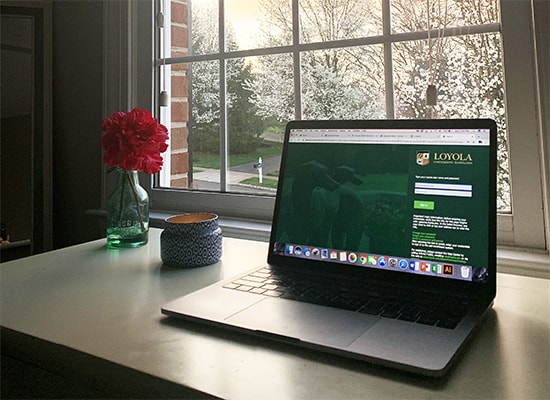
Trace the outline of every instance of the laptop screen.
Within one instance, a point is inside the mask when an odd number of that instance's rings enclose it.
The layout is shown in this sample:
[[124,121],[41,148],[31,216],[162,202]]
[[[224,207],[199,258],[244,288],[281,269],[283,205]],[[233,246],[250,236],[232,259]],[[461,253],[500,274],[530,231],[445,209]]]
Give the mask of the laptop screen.
[[384,270],[402,274],[428,275],[436,278],[476,282],[488,282],[495,251],[495,191],[496,128],[492,120],[466,120],[388,121],[293,121],[287,126],[272,238],[272,253],[287,259],[308,259],[360,268]]

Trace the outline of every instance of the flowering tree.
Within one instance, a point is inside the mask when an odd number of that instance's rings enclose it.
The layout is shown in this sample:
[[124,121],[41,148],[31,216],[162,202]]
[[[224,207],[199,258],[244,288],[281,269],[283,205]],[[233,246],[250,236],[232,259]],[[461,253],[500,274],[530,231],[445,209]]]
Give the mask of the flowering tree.
[[[506,130],[504,87],[500,33],[472,34],[446,37],[441,33],[443,29],[456,26],[471,26],[487,24],[499,21],[498,1],[493,0],[435,1],[427,2],[423,0],[392,0],[392,22],[394,31],[401,32],[427,30],[429,20],[431,29],[439,29],[440,34],[427,40],[404,42],[394,45],[393,52],[395,95],[397,118],[491,118],[495,120],[499,129],[498,142],[498,210],[510,210],[508,150]],[[426,91],[428,84],[435,84],[438,93],[436,106],[426,105]]]
[[[231,154],[248,152],[256,148],[259,142],[263,127],[261,119],[256,113],[255,106],[250,100],[252,93],[246,86],[245,82],[254,81],[250,66],[242,59],[234,59],[226,64],[227,83],[226,98],[227,102],[229,145]],[[200,151],[218,153],[220,146],[220,105],[219,68],[219,61],[205,61],[192,64],[191,86],[192,92],[192,118],[191,129],[193,137],[193,148]],[[206,6],[193,8],[192,23],[193,40],[192,49],[194,54],[203,54],[216,51],[218,46],[217,25],[217,20],[211,17],[216,11]],[[231,29],[228,29],[228,50],[236,49],[236,45]]]
[[[303,118],[383,118],[384,99],[380,97],[383,87],[383,72],[380,60],[382,52],[380,47],[372,46],[353,49],[326,49],[303,53],[300,60],[301,70]],[[365,1],[357,0],[305,0],[300,2],[300,40],[304,43],[319,41],[329,41],[365,35],[376,30],[376,23],[371,21],[370,8],[379,8],[378,1],[369,1],[371,7],[365,7]],[[260,114],[265,117],[273,117],[280,121],[286,121],[295,118],[295,105],[293,79],[293,61],[289,55],[260,57],[254,82],[248,82],[248,86],[254,93],[252,100],[257,107]],[[291,44],[292,40],[292,25],[290,0],[260,0],[265,20],[262,25],[270,28],[263,31],[264,47],[274,47]]]
[[[508,160],[501,45],[499,33],[464,34],[468,27],[499,23],[499,0],[391,0],[391,33],[431,32],[429,40],[403,40],[391,44],[395,118],[493,118],[499,127],[498,170],[499,210],[510,210]],[[300,53],[301,119],[324,118],[386,118],[386,91],[384,65],[385,56],[382,44],[336,48],[318,49]],[[296,117],[294,66],[293,53],[257,56],[252,69],[238,62],[228,64],[228,83],[237,85],[228,91],[230,108],[238,102],[246,107],[249,118],[243,118],[239,123],[256,118],[285,122]],[[300,43],[314,43],[381,35],[383,31],[381,0],[299,0]],[[275,48],[292,44],[293,34],[291,0],[259,0],[263,16],[262,47]],[[210,78],[219,71],[210,71],[207,66],[195,80],[193,93],[199,116],[193,113],[196,123],[216,121],[216,112],[211,105],[218,104],[216,79]],[[426,104],[426,88],[433,84],[437,89],[437,105]],[[449,36],[447,28],[464,27],[458,35]],[[218,32],[213,27],[203,32]],[[199,23],[193,23],[196,30]],[[217,46],[215,39],[211,46]],[[257,129],[243,129],[251,132]]]
[[[499,0],[391,0],[391,28],[393,33],[405,33],[440,29],[439,33],[427,40],[401,41],[392,45],[395,112],[397,118],[493,118],[499,127],[498,143],[498,170],[499,210],[510,209],[508,159],[501,45],[499,33],[473,34],[445,37],[443,29],[461,26],[473,26],[499,22]],[[301,71],[303,118],[385,118],[384,95],[385,91],[383,67],[384,59],[381,47],[369,46],[322,50],[303,53],[300,61]],[[302,43],[354,38],[382,32],[380,1],[342,0],[301,0],[300,5],[300,39]],[[294,117],[292,62],[291,56],[280,56],[262,58],[254,84],[249,85],[254,94],[252,98],[262,116],[285,121]],[[292,37],[290,0],[261,0],[266,22],[262,25],[270,27],[264,33],[266,47],[288,45]],[[435,84],[438,93],[436,106],[426,105],[426,90],[429,84]]]

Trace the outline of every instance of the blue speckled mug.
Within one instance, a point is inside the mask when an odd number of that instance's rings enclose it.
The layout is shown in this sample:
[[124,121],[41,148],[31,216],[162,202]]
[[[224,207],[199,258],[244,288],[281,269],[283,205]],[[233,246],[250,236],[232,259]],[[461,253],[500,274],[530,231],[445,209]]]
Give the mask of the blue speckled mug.
[[163,231],[160,238],[161,258],[164,264],[173,267],[198,267],[212,264],[216,262],[221,258],[222,252],[222,232],[218,222],[218,215],[209,213],[192,213],[177,215],[165,219],[167,226]]

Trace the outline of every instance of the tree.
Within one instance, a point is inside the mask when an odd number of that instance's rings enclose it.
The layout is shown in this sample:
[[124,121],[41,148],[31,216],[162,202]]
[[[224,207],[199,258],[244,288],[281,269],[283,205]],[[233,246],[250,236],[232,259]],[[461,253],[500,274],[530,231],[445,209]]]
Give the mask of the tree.
[[[428,41],[424,40],[400,43],[393,46],[394,79],[397,110],[397,116],[407,118],[491,118],[495,120],[499,129],[498,142],[498,209],[503,210],[510,209],[508,150],[506,131],[504,88],[504,81],[500,34],[495,33],[443,37],[442,33]],[[392,15],[393,30],[400,32],[428,30],[428,4],[431,29],[443,29],[456,26],[480,25],[499,21],[498,0],[464,0],[460,2],[413,0],[392,0],[394,11]],[[426,105],[426,90],[428,85],[433,83],[437,88],[438,94],[437,105],[433,106]]]
[[[245,82],[253,82],[254,78],[250,66],[242,59],[228,60],[226,65],[227,81],[226,96],[227,100],[228,140],[231,154],[236,154],[249,152],[255,149],[261,141],[259,137],[263,129],[263,122],[257,114],[255,105],[250,101],[253,92],[246,88]],[[192,63],[191,86],[192,94],[191,101],[192,105],[191,110],[192,116],[191,129],[193,149],[204,152],[220,153],[220,106],[219,61],[207,61]],[[192,34],[193,40],[192,49],[194,54],[203,54],[216,51],[218,46],[217,25],[217,20],[211,17],[217,11],[206,5],[193,8],[192,21]],[[236,48],[234,36],[230,27],[227,31],[227,42],[230,50]]]
[[[507,142],[501,45],[500,33],[468,34],[461,33],[445,36],[447,28],[491,24],[499,21],[499,0],[391,0],[391,29],[392,33],[430,32],[429,40],[405,40],[391,44],[395,106],[397,118],[494,118],[499,128],[498,169],[499,210],[510,208]],[[385,118],[385,54],[381,44],[305,51],[299,54],[302,118]],[[234,81],[242,90],[235,86],[229,90],[230,105],[235,105],[238,98],[242,107],[237,107],[241,116],[247,115],[269,120],[287,121],[295,118],[294,53],[256,57],[253,70],[235,62],[234,71],[228,67],[228,82]],[[382,13],[380,0],[299,0],[300,43],[326,42],[382,34]],[[260,0],[263,16],[263,47],[274,48],[293,44],[292,0]],[[433,83],[438,91],[436,106],[426,105],[426,88]],[[211,81],[204,81],[202,96],[210,96]],[[214,104],[209,97],[200,103]],[[205,109],[202,117],[211,115]],[[253,132],[256,127],[252,126],[247,131]]]
[[260,135],[263,131],[264,125],[263,121],[257,112],[256,106],[252,103],[251,98],[253,94],[251,90],[247,88],[245,82],[254,82],[254,75],[252,74],[250,64],[246,64],[242,58],[231,60],[227,63],[228,79],[228,114],[229,148],[231,154],[237,154],[248,153],[256,149],[262,141]]
[[[383,75],[382,64],[378,61],[382,53],[380,48],[367,47],[355,49],[327,49],[303,53],[300,60],[301,70],[303,118],[378,118],[383,116],[383,99],[379,95],[383,86]],[[365,2],[358,0],[302,0],[300,4],[300,29],[301,42],[329,41],[366,35],[376,25],[370,19],[369,7],[365,7]],[[293,61],[290,55],[259,57],[256,80],[246,84],[254,93],[252,99],[262,117],[275,117],[280,122],[294,118],[295,104],[293,78]],[[290,3],[288,0],[260,0],[265,21],[262,25],[270,28],[263,32],[265,48],[291,44],[292,34],[292,23]],[[379,7],[377,1],[372,1],[371,7]],[[374,60],[370,64],[365,60]]]

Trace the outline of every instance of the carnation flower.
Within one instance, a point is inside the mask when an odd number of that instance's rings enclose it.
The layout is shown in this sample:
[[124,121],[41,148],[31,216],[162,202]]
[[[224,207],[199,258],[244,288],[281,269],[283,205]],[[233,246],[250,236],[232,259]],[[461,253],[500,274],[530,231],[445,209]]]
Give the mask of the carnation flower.
[[102,122],[103,135],[101,141],[104,152],[104,163],[109,167],[122,169],[126,171],[134,170],[152,174],[159,172],[162,168],[163,162],[161,155],[167,148],[168,131],[166,127],[158,122],[149,111],[135,108],[129,112],[116,112]]

